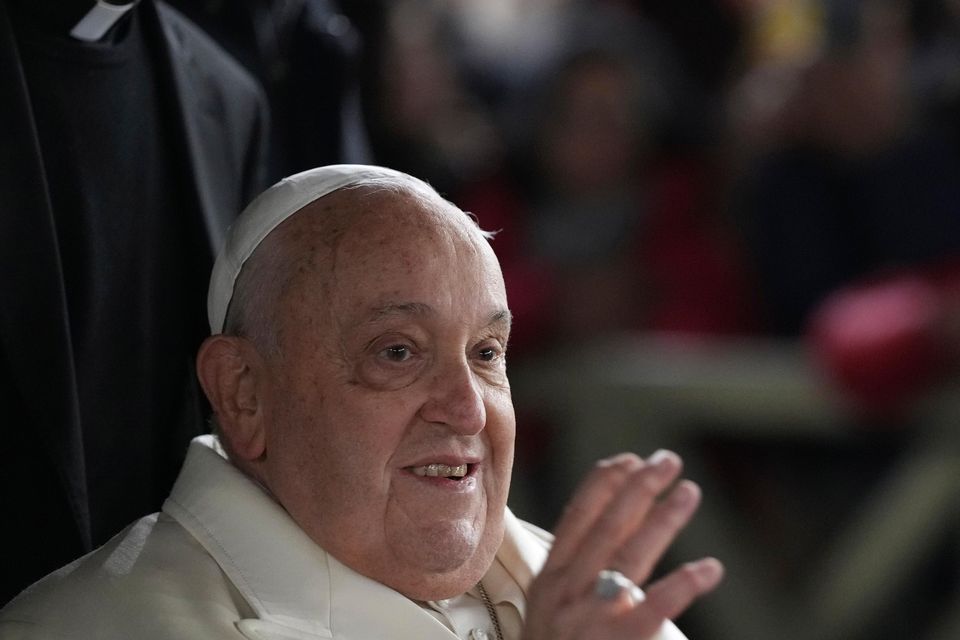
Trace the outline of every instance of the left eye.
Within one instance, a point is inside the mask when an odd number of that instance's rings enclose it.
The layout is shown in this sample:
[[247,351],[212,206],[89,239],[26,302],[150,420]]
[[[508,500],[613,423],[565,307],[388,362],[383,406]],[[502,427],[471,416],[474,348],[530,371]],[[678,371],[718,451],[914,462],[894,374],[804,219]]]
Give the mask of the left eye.
[[406,360],[411,356],[411,352],[410,348],[404,345],[393,345],[386,348],[380,353],[390,360],[397,362],[402,362]]
[[492,347],[486,347],[479,350],[478,354],[481,360],[486,361],[492,361],[496,359],[498,355],[498,351]]

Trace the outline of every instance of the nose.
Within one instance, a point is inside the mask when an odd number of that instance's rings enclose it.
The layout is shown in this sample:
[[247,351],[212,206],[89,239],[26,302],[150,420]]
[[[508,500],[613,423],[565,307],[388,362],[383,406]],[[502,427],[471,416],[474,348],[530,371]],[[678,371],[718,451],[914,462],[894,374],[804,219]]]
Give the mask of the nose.
[[438,367],[430,383],[429,396],[420,411],[421,417],[428,422],[446,425],[458,433],[465,435],[474,435],[482,431],[486,422],[486,414],[482,386],[464,358],[462,360],[442,367]]

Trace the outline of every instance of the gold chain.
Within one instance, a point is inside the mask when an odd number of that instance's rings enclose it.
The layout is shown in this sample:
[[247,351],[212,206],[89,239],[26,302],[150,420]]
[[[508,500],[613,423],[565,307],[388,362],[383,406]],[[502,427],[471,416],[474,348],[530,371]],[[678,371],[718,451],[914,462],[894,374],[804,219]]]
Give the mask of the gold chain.
[[478,582],[477,586],[479,593],[493,625],[497,640],[504,640],[499,619],[494,606],[485,589],[481,582]]

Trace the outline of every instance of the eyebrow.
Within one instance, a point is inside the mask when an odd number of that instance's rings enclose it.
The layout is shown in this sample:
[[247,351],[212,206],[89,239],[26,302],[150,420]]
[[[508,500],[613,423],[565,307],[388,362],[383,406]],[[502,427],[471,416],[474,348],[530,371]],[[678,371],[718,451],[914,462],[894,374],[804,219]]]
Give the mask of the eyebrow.
[[511,328],[513,316],[509,309],[502,309],[493,314],[490,321],[486,326],[494,326],[498,325],[503,326],[506,330]]
[[423,316],[432,313],[432,307],[423,303],[410,302],[406,303],[395,303],[373,308],[367,317],[364,323],[375,323],[396,316],[408,315]]
[[[393,303],[371,309],[370,313],[362,324],[374,324],[393,317],[402,316],[425,316],[433,313],[433,309],[429,304],[415,302]],[[485,326],[502,326],[507,329],[511,328],[512,320],[512,314],[509,309],[503,308],[493,313]]]

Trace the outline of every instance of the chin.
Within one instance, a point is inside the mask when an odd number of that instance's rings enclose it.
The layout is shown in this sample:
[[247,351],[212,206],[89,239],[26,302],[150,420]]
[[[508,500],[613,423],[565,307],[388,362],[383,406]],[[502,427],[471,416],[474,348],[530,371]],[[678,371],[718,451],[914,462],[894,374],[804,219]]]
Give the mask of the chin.
[[457,596],[472,588],[484,575],[492,563],[502,541],[502,525],[493,530],[488,529],[479,531],[471,525],[460,527],[435,527],[423,533],[414,545],[405,546],[398,558],[401,565],[408,568],[406,572],[395,571],[387,584],[407,596],[419,600],[435,600]]
[[407,559],[411,565],[421,567],[424,571],[434,574],[445,574],[457,571],[470,563],[482,546],[484,527],[476,523],[460,521],[452,523],[445,523],[418,530],[417,541],[402,550],[408,555]]

